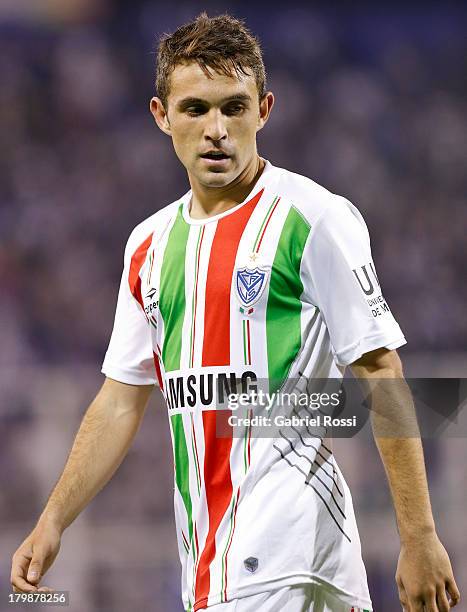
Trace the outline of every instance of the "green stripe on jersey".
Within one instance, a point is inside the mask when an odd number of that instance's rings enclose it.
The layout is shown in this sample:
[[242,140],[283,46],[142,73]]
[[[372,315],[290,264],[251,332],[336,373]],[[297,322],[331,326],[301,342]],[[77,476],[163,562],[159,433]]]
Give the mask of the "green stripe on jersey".
[[300,276],[300,266],[305,243],[310,231],[310,225],[298,211],[292,205],[282,229],[271,272],[266,318],[266,324],[268,367],[270,386],[270,393],[278,390],[288,373],[289,369],[301,346],[301,304],[300,297],[303,291],[303,286]]
[[159,308],[164,324],[164,341],[162,349],[162,359],[166,372],[179,369],[182,343],[182,330],[185,311],[185,266],[186,248],[190,226],[183,220],[181,204],[176,219],[170,232],[164,254],[161,271]]
[[182,414],[175,414],[171,416],[171,421],[174,444],[175,480],[184,503],[188,519],[189,539],[191,543],[192,536],[192,505],[189,484],[189,461],[188,452],[184,429]]

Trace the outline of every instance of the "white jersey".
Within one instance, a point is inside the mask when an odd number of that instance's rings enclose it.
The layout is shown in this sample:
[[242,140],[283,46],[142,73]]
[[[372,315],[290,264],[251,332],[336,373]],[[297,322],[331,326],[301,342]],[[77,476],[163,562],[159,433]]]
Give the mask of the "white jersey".
[[307,387],[315,378],[342,378],[343,368],[367,352],[382,347],[395,350],[406,341],[382,296],[372,259],[368,231],[360,213],[347,199],[334,195],[311,180],[268,163],[247,200],[223,213],[201,220],[189,217],[190,191],[137,226],[128,240],[113,332],[102,370],[106,376],[128,384],[159,384],[167,402],[174,451],[175,473],[175,517],[182,572],[182,590],[185,609],[193,610],[283,586],[309,582],[326,585],[351,607],[372,609],[350,493],[325,437],[255,436],[247,424],[240,435],[231,426],[232,409],[225,407],[225,397],[239,387],[247,393],[262,383],[270,391],[293,389],[298,379]]

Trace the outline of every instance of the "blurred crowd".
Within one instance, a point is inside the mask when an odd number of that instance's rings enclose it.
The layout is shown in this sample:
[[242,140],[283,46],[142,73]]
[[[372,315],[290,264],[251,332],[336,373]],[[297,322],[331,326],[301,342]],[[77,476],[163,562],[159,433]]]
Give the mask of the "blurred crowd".
[[[408,340],[408,351],[465,353],[467,330],[465,267],[467,111],[467,41],[465,37],[466,8],[451,3],[405,7],[383,3],[335,7],[319,3],[251,3],[215,1],[170,3],[135,0],[4,0],[0,5],[0,281],[1,350],[0,477],[11,485],[0,499],[0,523],[8,526],[8,550],[14,550],[35,519],[62,463],[81,413],[97,388],[99,367],[110,336],[126,238],[137,223],[188,190],[187,176],[174,154],[170,140],[157,129],[147,107],[154,90],[156,38],[205,10],[211,15],[226,10],[245,19],[262,42],[270,87],[277,99],[269,124],[259,135],[259,152],[273,163],[304,174],[356,203],[369,225],[376,266],[386,297]],[[61,561],[62,577],[91,598],[83,609],[118,612],[144,601],[159,601],[163,611],[179,610],[179,567],[176,556],[170,494],[172,474],[168,426],[159,414],[146,422],[128,464],[123,465],[116,482],[90,508],[73,542],[82,557],[79,564],[68,547],[69,561]],[[343,448],[369,566],[370,583],[379,611],[394,610],[393,569],[396,539],[387,491],[380,487],[384,475],[369,444]],[[462,480],[467,450],[445,440],[427,446],[435,503],[454,542],[460,518],[443,505],[444,498],[460,509],[465,489]],[[139,544],[129,567],[120,559],[109,558],[125,533],[132,533]],[[467,550],[456,552],[460,567],[467,568]],[[0,583],[6,583],[6,558],[0,561]],[[159,539],[148,534],[145,526],[160,527]],[[77,376],[78,364],[86,364],[88,374]],[[121,490],[138,490],[138,496],[122,496]],[[127,596],[118,602],[118,588]],[[94,542],[103,541],[103,554]],[[22,376],[10,377],[11,368]]]

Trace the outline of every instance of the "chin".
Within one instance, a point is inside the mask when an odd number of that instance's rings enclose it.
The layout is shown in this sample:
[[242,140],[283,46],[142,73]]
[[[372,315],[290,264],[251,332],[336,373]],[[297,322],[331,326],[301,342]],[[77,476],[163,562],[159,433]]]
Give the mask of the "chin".
[[200,183],[201,183],[208,187],[222,187],[227,185],[231,182],[232,178],[229,172],[212,172],[204,173],[199,178]]

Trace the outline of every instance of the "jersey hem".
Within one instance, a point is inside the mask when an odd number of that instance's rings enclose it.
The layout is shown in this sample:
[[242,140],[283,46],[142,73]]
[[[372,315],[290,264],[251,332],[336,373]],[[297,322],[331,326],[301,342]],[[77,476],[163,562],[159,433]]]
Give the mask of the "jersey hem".
[[122,383],[134,385],[154,385],[159,387],[158,381],[150,377],[142,375],[133,370],[120,368],[112,365],[106,364],[101,369],[101,371],[105,376]]
[[390,338],[386,331],[372,336],[369,336],[350,345],[339,351],[335,352],[335,357],[338,365],[343,366],[348,366],[367,352],[384,347],[393,350],[408,343],[403,335],[394,340]]
[[[371,600],[355,595],[336,586],[315,574],[303,573],[296,573],[277,579],[266,580],[259,582],[246,585],[233,590],[229,590],[227,602],[231,600],[258,594],[267,591],[272,591],[287,586],[311,583],[328,589],[330,593],[341,600],[350,607],[357,607],[372,612],[373,609]],[[225,603],[220,594],[214,594],[196,601],[192,609],[184,603],[185,609],[191,609],[195,612],[220,603]]]

